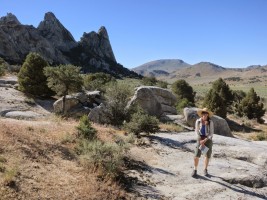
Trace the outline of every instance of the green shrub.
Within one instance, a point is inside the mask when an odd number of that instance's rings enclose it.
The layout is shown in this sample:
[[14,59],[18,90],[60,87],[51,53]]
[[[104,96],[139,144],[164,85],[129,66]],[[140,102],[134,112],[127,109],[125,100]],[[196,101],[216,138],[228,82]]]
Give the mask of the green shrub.
[[168,84],[168,83],[164,81],[160,81],[158,80],[154,77],[143,77],[141,81],[142,84],[146,86],[155,86],[163,88],[167,88]]
[[114,125],[122,125],[124,120],[125,120],[129,119],[130,111],[131,110],[126,109],[127,104],[131,97],[133,93],[130,89],[130,87],[126,84],[119,83],[115,82],[115,83],[110,84],[106,91],[105,98],[106,96],[107,101],[107,105],[108,111],[109,109],[111,123]]
[[189,102],[189,100],[185,98],[180,100],[179,99],[177,106],[176,104],[176,109],[178,113],[183,113],[183,109],[186,107],[191,107],[195,105],[191,102]]
[[123,161],[125,149],[124,146],[117,145],[116,143],[104,143],[98,140],[90,141],[86,140],[82,140],[80,144],[79,149],[83,163],[90,168],[94,167],[96,169],[100,170],[101,173],[105,176],[115,177],[120,172],[121,168],[122,167],[124,162]]
[[177,96],[178,100],[186,99],[193,104],[194,104],[195,92],[194,93],[193,89],[185,80],[181,79],[174,82],[171,87],[172,87],[172,89],[173,93]]
[[0,64],[0,77],[5,75],[5,69],[4,65]]
[[114,82],[117,80],[114,77],[109,74],[108,74],[102,72],[98,72],[100,73],[88,74],[83,76],[83,83],[86,90],[96,90],[105,91],[106,84],[111,83],[109,82]]
[[260,133],[256,135],[256,139],[260,141],[264,141],[267,140],[267,134],[265,133]]
[[154,133],[158,131],[159,129],[159,121],[156,117],[146,114],[142,109],[138,109],[138,111],[132,115],[131,120],[123,126],[128,131],[137,135],[138,137],[141,132],[150,133]]
[[61,141],[62,144],[70,143],[74,143],[75,141],[75,136],[70,134],[70,133],[67,132],[62,138]]
[[157,79],[154,77],[143,77],[141,83],[146,86],[155,86],[157,82]]
[[4,59],[0,57],[0,77],[5,75],[6,65],[6,63]]
[[157,86],[163,88],[167,88],[168,87],[168,83],[164,81],[157,81]]
[[78,135],[81,139],[82,138],[89,140],[94,140],[96,138],[97,130],[92,127],[91,123],[86,115],[85,115],[80,118],[80,120],[79,125],[76,127],[78,131]]

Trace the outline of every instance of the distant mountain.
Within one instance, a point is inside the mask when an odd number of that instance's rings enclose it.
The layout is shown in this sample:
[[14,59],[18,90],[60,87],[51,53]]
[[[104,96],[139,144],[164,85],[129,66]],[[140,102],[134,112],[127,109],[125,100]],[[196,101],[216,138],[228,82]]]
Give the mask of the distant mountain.
[[202,62],[192,65],[188,64],[182,60],[176,59],[166,59],[164,60],[158,60],[147,63],[132,69],[136,72],[142,75],[147,76],[154,76],[158,79],[172,83],[179,79],[183,79],[192,85],[203,85],[209,84],[220,77],[224,79],[228,82],[232,84],[236,85],[237,83],[242,85],[247,84],[254,84],[267,85],[267,65],[262,66],[260,65],[255,65],[249,66],[245,68],[226,68],[216,64],[208,62]]
[[226,68],[224,68],[218,65],[208,62],[202,62],[195,64],[189,67],[178,70],[176,70],[175,74],[177,74],[177,72],[181,74],[189,74],[195,76],[195,75],[200,76],[208,76],[213,75],[213,74],[222,72],[226,70]]
[[178,59],[160,59],[162,60],[157,60],[149,62],[134,68],[132,70],[141,75],[146,76],[155,76],[155,77],[163,75],[168,75],[174,71],[175,71],[182,68],[189,67],[190,65],[186,63],[182,60]]
[[252,65],[250,66],[249,66],[245,69],[267,69],[267,65],[261,66],[263,65]]
[[9,13],[5,16],[0,18],[0,56],[6,61],[11,64],[17,64],[21,65],[24,61],[26,56],[29,52],[38,52],[50,65],[67,64],[72,64],[80,66],[85,73],[90,72],[97,72],[102,71],[119,77],[123,76],[138,77],[136,73],[120,65],[116,60],[111,46],[106,28],[102,26],[97,33],[94,31],[88,33],[84,33],[80,41],[76,42],[71,34],[59,21],[51,11],[45,14],[44,19],[37,28],[31,25],[22,25],[14,14]]

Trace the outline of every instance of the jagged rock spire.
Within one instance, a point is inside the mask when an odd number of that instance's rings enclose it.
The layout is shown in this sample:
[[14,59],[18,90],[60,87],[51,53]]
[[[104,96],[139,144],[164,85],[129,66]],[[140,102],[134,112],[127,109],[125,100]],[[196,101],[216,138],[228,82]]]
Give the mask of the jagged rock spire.
[[7,13],[7,15],[3,17],[0,18],[0,23],[11,25],[21,25],[21,24],[17,18],[16,16],[11,13]]
[[41,22],[40,23],[37,29],[39,30],[42,36],[49,40],[53,43],[55,47],[59,48],[60,50],[67,51],[75,46],[76,46],[76,42],[74,38],[70,32],[64,27],[52,12],[47,12],[44,17],[44,20]]

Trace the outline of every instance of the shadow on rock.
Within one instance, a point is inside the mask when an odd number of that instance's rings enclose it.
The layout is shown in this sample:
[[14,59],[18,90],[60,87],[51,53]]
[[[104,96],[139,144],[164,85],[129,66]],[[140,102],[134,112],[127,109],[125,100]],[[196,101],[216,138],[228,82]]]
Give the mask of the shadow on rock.
[[[157,191],[154,187],[150,185],[152,183],[146,182],[148,181],[138,179],[137,177],[133,177],[127,174],[128,173],[121,172],[118,177],[117,179],[123,186],[126,190],[128,192],[133,193],[139,197],[141,197],[147,199],[164,199],[164,196],[161,195],[159,191]],[[126,158],[124,159],[126,170],[134,170],[138,172],[136,173],[144,174],[142,173],[147,172],[152,173],[156,171],[165,174],[167,174],[175,176],[175,174],[169,172],[162,169],[156,168],[154,168],[141,161],[137,161],[130,158]]]
[[[198,179],[200,179],[213,182],[219,184],[236,192],[238,192],[244,194],[250,195],[250,196],[259,198],[263,199],[267,199],[267,196],[263,194],[259,194],[255,192],[249,191],[239,186],[235,185],[230,185],[230,186],[224,183],[219,181],[212,180],[209,178],[216,177],[214,178],[219,178],[224,181],[225,181],[223,178],[217,176],[211,175],[207,176],[209,177],[201,176],[199,174]],[[226,181],[227,182],[231,184],[233,184],[235,183]]]
[[253,132],[261,132],[261,130],[252,128],[247,126],[244,124],[240,124],[236,122],[229,119],[226,119],[227,122],[231,130],[231,131],[242,132],[248,133]]
[[192,140],[185,142],[178,142],[178,141],[167,138],[163,138],[158,136],[149,136],[150,139],[152,139],[152,141],[156,141],[163,145],[170,147],[170,148],[179,149],[186,152],[194,152],[194,151],[187,147],[185,145],[189,143],[196,143],[196,140]]

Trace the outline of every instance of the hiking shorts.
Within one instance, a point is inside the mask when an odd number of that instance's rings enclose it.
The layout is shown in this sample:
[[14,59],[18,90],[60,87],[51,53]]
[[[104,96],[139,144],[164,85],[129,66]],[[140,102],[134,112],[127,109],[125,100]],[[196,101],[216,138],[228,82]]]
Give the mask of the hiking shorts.
[[[207,146],[209,149],[206,155],[204,156],[207,156],[209,158],[211,157],[212,151],[212,144],[213,146],[212,139],[211,141],[210,139],[206,141],[205,146]],[[195,157],[201,157],[201,150],[199,149],[200,143],[199,139],[196,144],[195,151]]]

